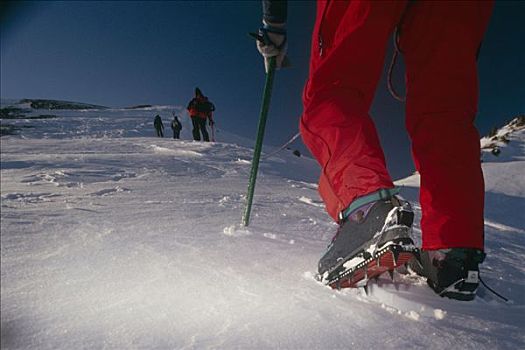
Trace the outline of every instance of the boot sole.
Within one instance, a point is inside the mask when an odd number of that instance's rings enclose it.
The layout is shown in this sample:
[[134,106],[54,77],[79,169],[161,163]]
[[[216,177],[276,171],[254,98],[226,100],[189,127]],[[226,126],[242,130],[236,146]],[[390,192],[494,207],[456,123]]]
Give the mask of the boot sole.
[[[351,267],[339,271],[330,275],[326,284],[335,289],[364,287],[370,279],[380,275],[385,272],[394,270],[403,266],[418,255],[419,251],[414,245],[411,239],[404,239],[400,242],[388,242],[375,252],[373,256],[369,253],[364,251],[360,254],[363,255],[362,261]],[[350,259],[341,266],[344,266],[348,262],[354,259]]]
[[[472,291],[474,292],[446,292],[441,294],[442,297],[448,297],[446,298],[462,301],[471,301],[475,299],[476,295],[476,290]],[[477,285],[476,288],[477,290]]]

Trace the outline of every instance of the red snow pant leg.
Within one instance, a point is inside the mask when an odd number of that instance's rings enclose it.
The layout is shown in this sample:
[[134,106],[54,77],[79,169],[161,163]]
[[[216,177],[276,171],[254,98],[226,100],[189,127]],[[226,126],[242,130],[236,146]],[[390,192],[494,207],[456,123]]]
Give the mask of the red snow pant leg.
[[304,111],[301,119],[300,128],[303,140],[322,167],[322,173],[319,182],[319,192],[325,203],[327,211],[337,221],[338,214],[356,198],[384,188],[394,187],[386,167],[383,153],[374,124],[368,113],[384,63],[384,58],[387,42],[405,7],[406,1],[374,1],[370,2],[356,1],[319,1],[316,24],[313,33],[309,78],[303,94]]
[[480,161],[479,135],[473,123],[477,111],[478,91],[476,56],[492,10],[492,1],[417,2],[408,6],[400,33],[400,47],[405,59],[407,88],[406,123],[412,142],[412,151],[416,167],[421,176],[420,200],[422,211],[421,225],[423,240],[423,249],[434,249],[459,247],[484,249],[483,225],[484,184]]

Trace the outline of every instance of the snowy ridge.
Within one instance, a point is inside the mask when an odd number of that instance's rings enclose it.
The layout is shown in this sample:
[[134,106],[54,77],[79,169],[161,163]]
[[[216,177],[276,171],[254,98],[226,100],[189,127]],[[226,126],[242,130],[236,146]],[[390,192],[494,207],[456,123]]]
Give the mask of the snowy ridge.
[[[318,197],[315,183],[320,170],[313,160],[284,151],[262,161],[250,227],[239,229],[254,141],[220,131],[217,143],[193,143],[187,117],[183,117],[182,141],[171,140],[168,123],[172,110],[183,111],[175,107],[162,111],[168,138],[154,138],[152,122],[155,111],[120,109],[81,111],[53,111],[57,118],[9,120],[20,132],[1,137],[1,348],[75,349],[88,348],[130,349],[273,348],[306,349],[367,348],[375,347],[511,349],[524,348],[525,274],[522,258],[525,254],[524,194],[525,134],[522,129],[508,135],[510,141],[499,157],[484,161],[487,189],[486,239],[488,256],[481,275],[490,285],[513,301],[506,305],[482,289],[482,297],[468,304],[437,298],[421,279],[397,275],[395,284],[383,278],[371,286],[370,297],[361,290],[336,291],[315,282],[316,264],[335,230]],[[416,208],[415,234],[419,233],[418,181],[404,179],[402,193]]]
[[[484,152],[484,157],[489,151],[493,156],[498,156],[501,152],[501,148],[507,147],[511,140],[511,139],[517,137],[514,135],[525,128],[525,115],[521,115],[511,120],[508,124],[501,128],[493,131],[491,136],[487,136],[482,138],[480,142],[482,151]],[[519,152],[512,152],[518,154],[524,154]]]

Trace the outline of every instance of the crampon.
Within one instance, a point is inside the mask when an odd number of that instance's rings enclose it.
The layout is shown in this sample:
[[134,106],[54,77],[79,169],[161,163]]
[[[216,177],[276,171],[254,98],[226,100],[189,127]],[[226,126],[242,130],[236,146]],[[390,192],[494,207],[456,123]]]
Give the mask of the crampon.
[[411,238],[403,237],[386,243],[380,247],[372,247],[357,254],[345,261],[342,261],[330,271],[328,271],[322,276],[318,276],[319,280],[323,283],[335,289],[365,287],[370,279],[374,279],[386,271],[392,276],[394,270],[405,265],[413,258],[419,258],[419,250],[414,244]]

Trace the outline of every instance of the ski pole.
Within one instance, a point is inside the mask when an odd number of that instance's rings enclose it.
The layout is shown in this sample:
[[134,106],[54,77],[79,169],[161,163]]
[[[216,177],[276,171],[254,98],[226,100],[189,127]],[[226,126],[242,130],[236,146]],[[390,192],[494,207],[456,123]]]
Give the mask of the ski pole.
[[262,104],[259,117],[258,129],[252,164],[250,175],[247,195],[247,199],[242,222],[243,226],[247,226],[249,225],[251,209],[253,200],[256,180],[262,147],[267,116],[269,108],[271,96],[274,75],[276,60],[275,56],[270,58],[268,71],[266,75]]

